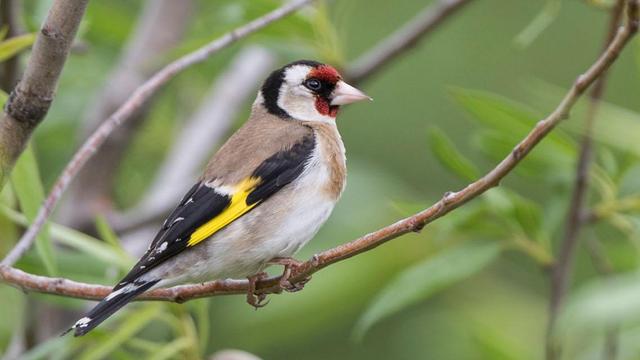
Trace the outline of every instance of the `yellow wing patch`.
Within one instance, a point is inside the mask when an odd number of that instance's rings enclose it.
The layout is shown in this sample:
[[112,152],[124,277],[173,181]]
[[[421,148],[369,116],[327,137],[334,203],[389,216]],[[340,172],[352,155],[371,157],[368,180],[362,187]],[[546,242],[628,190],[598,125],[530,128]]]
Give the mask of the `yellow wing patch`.
[[230,203],[224,211],[195,230],[191,235],[187,244],[190,247],[194,246],[212,235],[244,214],[257,205],[257,203],[248,206],[246,202],[248,196],[260,182],[261,178],[251,177],[244,180],[237,185],[231,199]]

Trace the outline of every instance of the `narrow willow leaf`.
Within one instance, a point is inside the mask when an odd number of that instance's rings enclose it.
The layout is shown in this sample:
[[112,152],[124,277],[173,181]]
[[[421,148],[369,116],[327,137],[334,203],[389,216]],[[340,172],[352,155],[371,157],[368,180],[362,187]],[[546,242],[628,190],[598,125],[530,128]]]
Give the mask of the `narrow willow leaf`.
[[330,15],[329,7],[325,2],[321,2],[315,6],[315,13],[312,20],[312,27],[314,31],[315,39],[314,45],[321,58],[334,65],[340,67],[345,63],[344,53],[339,35]]
[[53,338],[45,342],[39,344],[20,356],[20,360],[36,360],[49,359],[52,353],[68,347],[70,342],[73,340],[69,337],[53,337]]
[[[128,270],[131,266],[133,261],[130,256],[122,254],[103,242],[97,239],[76,230],[54,223],[49,223],[50,233],[51,237],[60,243],[80,251],[104,262],[104,263],[117,265],[123,270]],[[5,206],[0,205],[0,213],[12,221],[23,226],[28,226],[28,221],[24,215]]]
[[402,272],[385,287],[376,297],[357,323],[354,330],[355,339],[361,339],[370,328],[379,321],[396,313],[409,306],[420,302],[456,283],[465,279],[478,272],[498,257],[502,248],[498,243],[492,242],[488,243],[469,241],[448,249],[424,261],[413,266]]
[[28,34],[20,35],[0,42],[0,61],[3,61],[14,56],[15,55],[26,48],[32,45],[36,38],[35,33],[30,33]]
[[[451,88],[449,92],[455,100],[477,120],[484,125],[499,131],[503,137],[512,141],[514,146],[523,138],[542,117],[528,106],[493,93],[482,91],[459,88]],[[573,158],[576,153],[575,143],[571,138],[561,131],[556,130],[545,137],[545,142],[539,148],[543,147],[548,148],[554,152],[555,156],[567,156]]]
[[93,345],[78,358],[82,360],[94,360],[106,358],[111,353],[117,349],[137,333],[162,312],[162,304],[154,304],[148,303],[135,311],[128,312],[127,317],[123,317],[117,328],[111,330],[109,336],[103,340]]
[[146,359],[155,360],[160,360],[173,359],[178,358],[178,354],[183,350],[188,348],[193,345],[191,339],[186,337],[181,337],[157,349],[153,352],[147,355]]
[[621,324],[637,327],[640,323],[640,276],[640,272],[608,277],[607,278],[594,280],[575,292],[569,300],[565,310],[560,317],[559,326],[560,334],[567,336],[580,336],[585,333],[602,331],[600,330]]
[[194,310],[198,328],[198,341],[201,353],[204,354],[209,343],[210,329],[210,314],[209,310],[210,302],[206,299],[201,299],[193,303]]
[[543,8],[527,26],[518,34],[514,40],[517,45],[522,48],[526,48],[534,42],[555,20],[560,12],[561,6],[561,0],[548,0],[547,1]]
[[[34,220],[41,205],[44,199],[44,190],[41,181],[35,156],[32,147],[28,146],[19,158],[11,175],[11,183],[22,210],[29,222]],[[46,223],[36,239],[35,246],[37,252],[44,265],[46,270],[49,275],[56,275],[56,264],[53,247],[49,238],[49,229]]]
[[[591,134],[595,140],[614,149],[640,157],[640,143],[636,134],[640,134],[640,113],[605,101],[600,101],[598,107],[598,120],[594,124],[594,128]],[[526,82],[532,95],[532,100],[545,107],[553,104],[566,93],[566,89],[540,80],[533,79]],[[566,121],[561,129],[580,135],[584,134],[584,121]],[[577,120],[585,117],[589,110],[587,102],[578,102],[569,117]]]
[[473,163],[458,151],[453,143],[442,130],[436,127],[431,127],[429,130],[429,143],[431,150],[439,161],[442,166],[463,179],[471,181],[476,180],[479,176],[479,172]]
[[104,216],[100,215],[95,218],[96,229],[101,239],[112,246],[114,250],[118,252],[124,256],[128,256],[126,251],[122,246],[117,235],[113,230]]

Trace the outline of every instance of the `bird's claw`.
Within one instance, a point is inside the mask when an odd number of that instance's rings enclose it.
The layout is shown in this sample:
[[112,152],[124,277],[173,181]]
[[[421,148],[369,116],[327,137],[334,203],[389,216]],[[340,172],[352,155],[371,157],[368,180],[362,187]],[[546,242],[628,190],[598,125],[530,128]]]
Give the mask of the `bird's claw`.
[[293,272],[304,263],[292,258],[277,257],[273,259],[268,263],[275,264],[284,266],[284,270],[280,278],[279,283],[279,287],[283,290],[290,292],[296,292],[302,290],[304,286],[311,278],[310,276],[294,283],[290,282],[289,280]]
[[263,293],[256,294],[256,285],[257,281],[267,278],[268,276],[266,273],[262,272],[248,277],[249,285],[246,298],[248,304],[252,305],[256,310],[265,306],[270,302],[268,300],[265,302],[267,295]]

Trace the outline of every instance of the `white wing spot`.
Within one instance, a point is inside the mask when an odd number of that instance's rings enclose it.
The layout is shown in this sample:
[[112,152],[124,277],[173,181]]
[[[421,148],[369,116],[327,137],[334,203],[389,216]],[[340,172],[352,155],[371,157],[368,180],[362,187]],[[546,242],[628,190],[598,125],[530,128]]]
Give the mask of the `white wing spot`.
[[164,241],[156,251],[158,253],[160,253],[166,250],[168,246],[168,242]]
[[177,217],[172,223],[172,225],[185,219],[182,217]]
[[231,196],[235,193],[236,189],[234,187],[225,185],[221,185],[213,189],[218,194],[224,196]]
[[87,327],[89,323],[90,321],[91,323],[91,318],[87,317],[84,317],[80,319],[74,324],[73,328],[78,328],[76,327],[82,328]]
[[185,203],[184,205],[186,206],[187,205],[194,202],[193,198],[191,196]]
[[142,266],[141,264],[140,269],[144,269],[147,267],[143,265]]

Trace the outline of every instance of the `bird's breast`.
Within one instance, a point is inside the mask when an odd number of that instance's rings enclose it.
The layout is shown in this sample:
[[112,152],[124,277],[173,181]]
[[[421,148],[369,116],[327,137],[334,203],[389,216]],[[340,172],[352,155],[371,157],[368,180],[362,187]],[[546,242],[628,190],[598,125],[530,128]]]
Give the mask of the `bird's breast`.
[[324,193],[329,196],[335,201],[339,199],[346,184],[346,162],[345,149],[340,135],[335,126],[322,124],[314,126],[314,131],[316,138],[316,147],[308,168],[317,172],[317,178],[321,179],[322,183],[317,185]]

